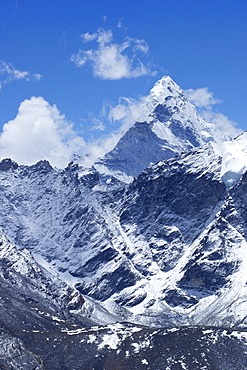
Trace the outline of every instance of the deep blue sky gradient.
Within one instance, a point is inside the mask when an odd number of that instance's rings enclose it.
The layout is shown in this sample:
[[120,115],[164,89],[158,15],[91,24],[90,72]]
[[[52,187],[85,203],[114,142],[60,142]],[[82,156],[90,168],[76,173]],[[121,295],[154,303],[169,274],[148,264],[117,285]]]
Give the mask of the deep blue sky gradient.
[[[74,0],[1,0],[0,10],[1,22],[1,32],[0,59],[11,63],[19,70],[42,74],[43,78],[39,81],[13,81],[5,85],[0,93],[1,104],[0,117],[0,131],[3,124],[15,117],[20,103],[31,96],[42,96],[51,104],[56,104],[58,108],[75,126],[86,137],[91,125],[90,113],[97,117],[105,101],[116,105],[120,96],[135,98],[141,95],[146,95],[155,82],[163,75],[170,75],[183,89],[205,87],[214,93],[214,97],[223,101],[216,108],[239,125],[242,129],[247,130],[246,98],[247,74],[247,0],[210,0],[206,1],[196,0]],[[149,76],[113,81],[101,80],[93,77],[90,67],[77,68],[70,60],[71,55],[84,47],[79,35],[86,32],[93,33],[100,27],[113,30],[116,41],[120,41],[124,35],[145,40],[149,46],[149,54],[142,60],[151,62],[157,72],[156,76]],[[122,29],[116,27],[121,19]]]

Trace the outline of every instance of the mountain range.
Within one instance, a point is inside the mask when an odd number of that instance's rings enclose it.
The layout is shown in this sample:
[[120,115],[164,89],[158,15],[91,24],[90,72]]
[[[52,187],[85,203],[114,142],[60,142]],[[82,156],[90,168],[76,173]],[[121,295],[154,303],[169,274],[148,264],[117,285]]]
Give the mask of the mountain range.
[[0,162],[1,209],[0,216],[1,243],[0,256],[0,291],[1,319],[0,342],[5,350],[0,353],[0,367],[10,369],[210,369],[247,369],[247,245],[246,241],[247,225],[247,132],[233,139],[230,134],[220,132],[213,124],[206,123],[198,114],[181,89],[170,77],[163,77],[152,89],[138,120],[120,140],[113,150],[100,159],[89,170],[72,161],[65,169],[52,168],[48,161],[41,161],[31,166],[20,165],[8,158]]

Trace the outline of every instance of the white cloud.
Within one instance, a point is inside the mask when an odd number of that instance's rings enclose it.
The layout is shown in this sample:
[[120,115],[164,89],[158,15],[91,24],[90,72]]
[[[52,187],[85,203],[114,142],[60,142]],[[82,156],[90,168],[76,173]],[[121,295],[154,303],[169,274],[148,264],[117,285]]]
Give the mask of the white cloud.
[[90,112],[88,112],[88,116],[91,123],[92,121],[92,127],[88,130],[93,131],[97,131],[95,130],[104,131],[105,129],[105,127],[103,123],[100,119],[96,117]]
[[96,37],[98,36],[97,33],[89,34],[91,33],[84,33],[86,34],[82,34],[80,37],[82,38],[82,41],[86,43],[87,42],[92,41],[98,38]]
[[198,111],[201,116],[206,122],[214,124],[217,128],[223,132],[227,133],[234,137],[238,135],[242,132],[237,126],[236,122],[230,120],[228,117],[214,109],[214,105],[222,102],[218,99],[215,99],[212,92],[211,93],[207,87],[203,88],[185,90],[185,93],[189,101],[197,107]]
[[40,160],[45,159],[49,160],[53,166],[62,167],[66,166],[73,154],[82,154],[85,149],[85,141],[75,133],[72,126],[59,111],[55,105],[51,106],[43,97],[33,97],[23,101],[20,105],[17,115],[14,119],[6,123],[3,127],[3,131],[0,137],[0,158],[10,157],[18,163],[30,165],[35,163]]
[[105,80],[117,80],[123,78],[133,78],[145,75],[154,75],[154,72],[140,60],[139,55],[147,55],[149,47],[146,42],[143,40],[131,38],[126,38],[123,42],[119,43],[113,42],[114,35],[112,31],[100,28],[93,34],[86,33],[81,35],[83,42],[96,41],[97,47],[93,49],[85,50],[81,49],[76,53],[71,56],[70,60],[76,64],[79,68],[87,63],[91,65],[94,76]]
[[98,130],[103,131],[105,130],[105,126],[103,124],[99,119],[95,118],[94,121],[93,119],[94,125],[91,130]]
[[207,108],[209,109],[204,109],[200,111],[200,114],[205,121],[211,123],[212,123],[222,132],[230,134],[231,137],[235,137],[242,133],[242,130],[237,127],[237,123],[231,120],[225,115],[217,111],[213,111],[211,107]]
[[33,74],[33,78],[38,81],[43,77],[41,74],[35,73],[37,74]]
[[134,46],[133,46],[132,50],[135,52],[141,51],[144,54],[148,53],[149,49],[149,47],[145,41],[146,40],[141,39],[137,39],[129,38],[128,39],[131,44],[132,42]]
[[111,30],[105,30],[102,28],[100,28],[97,33],[96,31],[97,39],[98,44],[99,42],[100,47],[104,47],[106,45],[104,44],[111,43],[113,40],[113,34]]
[[205,107],[213,105],[217,103],[220,103],[220,100],[213,97],[213,92],[212,94],[206,86],[205,88],[191,89],[185,90],[185,93],[189,101],[196,106],[202,108],[200,107]]
[[118,104],[114,106],[105,106],[101,115],[101,119],[89,115],[92,126],[91,130],[96,130],[105,131],[104,119],[118,125],[118,129],[107,136],[85,143],[84,139],[76,134],[73,129],[73,125],[66,120],[65,116],[60,113],[56,105],[51,105],[42,97],[33,97],[23,101],[20,105],[16,117],[3,126],[3,130],[0,136],[0,159],[7,158],[11,158],[20,164],[31,165],[42,159],[47,159],[54,166],[61,168],[65,167],[71,159],[73,155],[79,155],[81,164],[87,167],[91,166],[95,160],[114,148],[121,137],[134,123],[140,114],[142,105],[145,99],[144,97],[137,100],[120,97]]
[[143,105],[146,101],[146,97],[144,96],[137,99],[132,99],[123,97],[119,98],[118,104],[114,106],[109,105],[104,105],[102,111],[101,116],[107,120],[118,125],[118,129],[116,130],[106,137],[105,136],[89,143],[88,142],[87,151],[88,155],[82,159],[81,164],[86,167],[90,167],[97,159],[102,157],[108,152],[112,150],[120,139],[131,126],[137,121],[141,114]]
[[128,129],[136,122],[138,118],[141,114],[142,113],[143,105],[145,102],[147,97],[143,96],[138,99],[132,99],[123,97],[119,98],[119,101],[117,105],[109,107],[108,117],[110,121],[117,121],[121,122],[122,127]]
[[2,89],[3,85],[15,80],[24,80],[28,81],[33,80],[39,81],[42,77],[42,75],[37,73],[35,74],[30,73],[32,72],[26,71],[21,71],[17,69],[10,63],[8,63],[2,60],[0,60],[0,90]]
[[119,21],[118,19],[117,28],[122,28],[122,19],[120,19]]

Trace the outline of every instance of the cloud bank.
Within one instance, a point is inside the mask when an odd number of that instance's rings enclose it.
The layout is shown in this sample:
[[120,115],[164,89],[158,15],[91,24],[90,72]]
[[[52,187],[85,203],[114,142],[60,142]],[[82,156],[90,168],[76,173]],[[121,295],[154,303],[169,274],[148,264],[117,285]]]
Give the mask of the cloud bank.
[[[83,138],[76,133],[73,128],[73,124],[67,121],[64,115],[60,113],[56,105],[51,105],[42,97],[32,97],[23,101],[20,105],[16,117],[8,122],[3,126],[3,130],[0,136],[0,159],[9,158],[15,160],[18,164],[31,165],[36,163],[40,160],[45,159],[49,161],[51,165],[60,168],[64,168],[76,155],[80,164],[86,167],[91,167],[95,160],[102,156],[113,148],[124,133],[133,125],[141,110],[142,99],[136,100],[125,98],[120,98],[117,105],[104,107],[100,117],[108,122],[117,123],[119,128],[107,136],[92,140],[86,143]],[[105,130],[101,120],[91,116],[92,130]]]
[[0,155],[1,159],[9,157],[21,164],[31,165],[42,159],[47,159],[54,166],[61,168],[66,166],[74,154],[82,154],[85,147],[85,141],[75,133],[72,126],[59,111],[55,105],[50,105],[43,97],[33,97],[30,99],[26,99],[21,103],[16,117],[4,125],[2,134],[0,136]]
[[[16,161],[17,163],[31,165],[42,159],[47,159],[54,166],[60,168],[65,168],[74,155],[80,158],[79,163],[86,167],[91,167],[94,162],[97,158],[102,157],[108,152],[113,149],[119,140],[124,134],[140,117],[147,98],[145,95],[136,99],[132,99],[124,97],[119,98],[117,105],[104,104],[99,118],[91,116],[92,126],[92,130],[99,130],[104,131],[105,127],[103,123],[107,124],[112,123],[113,126],[118,128],[107,136],[105,135],[97,139],[93,139],[86,143],[82,137],[77,134],[73,128],[73,124],[67,121],[64,115],[60,113],[56,105],[51,105],[42,97],[34,97],[25,100],[21,103],[16,117],[4,125],[2,134],[0,136],[0,155],[1,159],[9,157]],[[241,131],[234,122],[220,112],[214,110],[214,105],[220,101],[214,98],[207,88],[202,88],[195,90],[191,89],[186,93],[191,101],[197,106],[200,114],[207,122],[211,123],[224,132],[230,133],[236,137]]]
[[5,83],[6,84],[7,84],[15,80],[22,80],[29,81],[34,80],[38,81],[42,78],[42,74],[34,74],[28,71],[21,71],[15,68],[12,64],[2,60],[0,60],[0,91]]
[[196,106],[200,108],[204,107],[208,107],[220,102],[220,100],[214,98],[213,93],[212,94],[206,86],[205,88],[191,89],[185,90],[186,95],[189,101]]
[[198,111],[201,116],[206,122],[214,124],[221,131],[229,134],[233,137],[235,137],[243,131],[237,127],[237,123],[231,120],[225,115],[221,113],[214,109],[214,105],[222,102],[218,99],[215,99],[212,92],[211,93],[207,87],[203,88],[185,90],[185,93],[189,101],[197,107]]
[[103,28],[99,28],[94,34],[86,33],[81,35],[82,42],[85,43],[96,41],[96,48],[86,50],[81,49],[76,53],[71,56],[70,60],[75,63],[78,68],[89,64],[92,69],[94,77],[95,77],[105,80],[118,80],[124,78],[134,78],[146,75],[153,75],[157,73],[151,70],[149,66],[145,64],[139,59],[144,56],[147,55],[149,48],[147,44],[144,40],[133,38],[125,37],[124,41],[120,43],[113,42],[114,36],[112,30],[106,30]]

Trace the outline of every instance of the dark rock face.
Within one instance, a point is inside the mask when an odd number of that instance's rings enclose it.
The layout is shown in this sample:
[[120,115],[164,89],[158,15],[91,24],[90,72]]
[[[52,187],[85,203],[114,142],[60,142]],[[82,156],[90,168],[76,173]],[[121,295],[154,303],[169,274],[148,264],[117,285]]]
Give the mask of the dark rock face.
[[42,160],[38,162],[35,165],[31,166],[32,172],[37,172],[43,174],[45,174],[53,170],[52,166],[50,164],[47,160]]
[[76,335],[76,331],[49,333],[42,332],[38,333],[29,332],[26,338],[27,345],[42,358],[46,370],[58,370],[73,369],[77,370],[106,369],[139,369],[162,370],[168,368],[172,370],[178,370],[186,368],[196,370],[206,369],[233,370],[245,370],[247,365],[246,348],[246,337],[244,333],[214,328],[196,328],[152,329],[117,324],[116,326],[100,327],[84,330]]
[[164,298],[166,302],[167,303],[172,307],[180,306],[187,307],[187,308],[192,306],[199,302],[198,301],[196,298],[192,297],[191,297],[176,290],[170,290],[164,292],[165,294],[165,298]]
[[143,172],[130,186],[126,195],[126,201],[124,202],[120,212],[120,222],[124,229],[131,224],[137,225],[136,233],[143,235],[153,253],[153,258],[164,272],[174,267],[174,265],[183,251],[183,247],[184,243],[192,243],[197,236],[204,229],[207,222],[215,208],[224,198],[226,190],[225,185],[219,181],[215,179],[213,174],[194,174],[187,171],[185,167],[180,167],[176,160],[170,160],[161,165]]
[[18,167],[18,164],[10,159],[11,158],[5,158],[7,159],[3,159],[0,163],[0,170],[2,171],[6,171],[12,168],[15,169]]
[[[196,212],[197,217],[206,219],[219,201],[223,199],[225,189],[225,185],[207,175],[198,176],[197,174],[191,174],[182,169],[173,173],[172,169],[166,174],[166,168],[163,168],[164,173],[162,173],[155,178],[149,180],[148,175],[144,174],[137,179],[130,188],[130,192],[136,191],[138,195],[138,199],[135,203],[135,209],[131,209],[131,214],[136,214],[141,211],[142,215],[146,214],[151,215],[155,208],[168,207],[171,211],[175,213],[180,217],[190,220],[194,218]],[[127,204],[123,205],[127,208]],[[120,217],[124,218],[124,214]],[[207,214],[204,213],[206,209]]]
[[15,337],[2,326],[4,325],[0,325],[0,368],[4,370],[6,369],[17,370],[35,370],[33,369],[40,370],[45,369],[43,365],[42,359],[30,351],[26,346],[20,339]]
[[[191,127],[183,127],[181,124],[181,122],[174,119],[175,120],[172,120],[169,126],[170,129],[174,136],[178,137],[183,140],[187,140],[191,145],[191,148],[199,146],[200,144],[196,135],[193,131]],[[192,123],[191,121],[191,125],[192,127]]]
[[209,267],[207,261],[199,263],[197,262],[190,266],[185,267],[186,271],[183,277],[179,283],[179,287],[186,289],[195,289],[199,291],[201,290],[207,292],[217,292],[221,288],[227,283],[227,279],[233,272],[237,270],[238,266],[236,262],[218,262],[213,264]]
[[151,129],[151,125],[145,122],[136,122],[134,126],[121,138],[117,146],[110,152],[106,156],[103,160],[96,163],[103,164],[111,170],[114,171],[121,171],[130,176],[136,176],[147,167],[148,167],[150,163],[155,163],[160,160],[164,159],[168,159],[172,157],[176,154],[173,150],[169,149],[165,151],[161,148],[165,145],[165,141],[157,137]]
[[[163,123],[167,122],[172,116],[174,112],[173,111],[170,107],[160,104],[158,104],[155,108],[153,113],[152,116],[159,121]],[[168,98],[167,96],[166,101],[170,100],[168,95]],[[178,111],[178,108],[177,109]]]
[[222,211],[222,216],[246,238],[247,236],[247,200],[245,195],[247,191],[247,172],[245,172],[243,176],[240,180],[235,186],[230,189],[229,193],[229,197]]
[[96,300],[103,301],[111,297],[114,293],[118,293],[127,287],[133,286],[137,282],[138,278],[138,274],[132,271],[130,266],[127,261],[123,261],[119,266],[115,268],[113,272],[105,272],[102,276],[91,283],[80,283],[76,284],[76,288],[83,294],[89,295]]
[[114,258],[118,256],[118,255],[117,251],[110,247],[107,247],[107,248],[100,252],[95,256],[91,258],[83,265],[77,270],[72,273],[72,276],[83,277],[90,276],[90,274],[92,274],[99,268],[102,263],[106,263],[113,260]]

